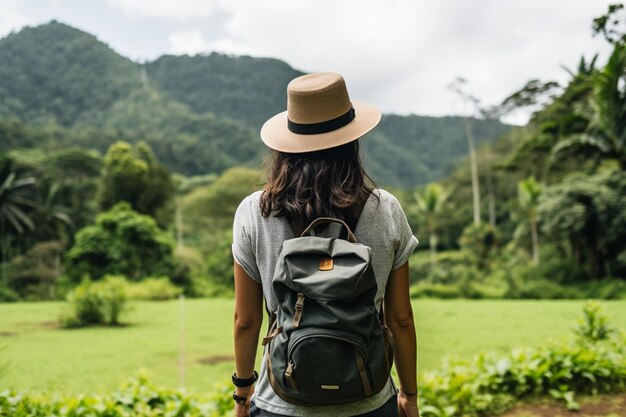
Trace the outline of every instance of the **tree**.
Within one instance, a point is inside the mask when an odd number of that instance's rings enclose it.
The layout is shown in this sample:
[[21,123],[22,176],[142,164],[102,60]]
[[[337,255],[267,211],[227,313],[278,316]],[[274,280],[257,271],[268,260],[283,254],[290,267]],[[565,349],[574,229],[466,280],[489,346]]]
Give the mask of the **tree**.
[[425,219],[427,232],[429,236],[430,257],[431,267],[434,269],[436,262],[436,252],[438,238],[437,234],[439,227],[439,219],[443,206],[446,201],[448,195],[440,184],[432,183],[427,186],[423,192],[415,192],[414,197],[416,201],[418,209]]
[[157,162],[149,146],[144,143],[139,143],[136,148],[125,142],[119,141],[110,147],[105,157],[104,168],[99,187],[98,200],[99,205],[102,210],[108,210],[120,201],[126,201],[130,203],[132,208],[140,213],[147,214],[155,218],[161,227],[165,227],[169,222],[167,210],[171,202],[174,191],[173,182],[169,171]]
[[[464,124],[466,136],[468,144],[471,168],[473,204],[474,224],[479,224],[481,220],[480,209],[480,200],[478,174],[478,164],[475,149],[471,118],[464,114]],[[463,99],[465,103],[468,103],[477,108],[479,101],[477,98],[467,93],[462,88],[467,81],[459,76],[456,81],[449,85],[449,89],[455,93]]]
[[536,181],[534,177],[530,177],[524,180],[523,180],[518,183],[518,203],[530,228],[532,245],[532,256],[534,265],[538,265],[540,260],[539,249],[539,241],[538,226],[537,209],[542,191],[542,186]]
[[75,245],[67,252],[66,259],[68,275],[77,283],[86,275],[94,279],[98,279],[107,274],[122,274],[136,281],[147,276],[170,276],[174,269],[174,265],[172,256],[174,244],[170,236],[158,228],[153,218],[149,216],[140,214],[133,210],[128,202],[120,202],[110,210],[97,216],[95,224],[81,229],[76,235]]
[[565,241],[576,265],[581,266],[587,265],[590,277],[597,279],[615,273],[622,273],[626,268],[626,251],[623,243],[626,239],[626,174],[622,171],[612,171],[589,176],[582,174],[572,175],[562,182],[546,188],[542,196],[537,210],[538,218],[544,235],[556,243]]
[[21,234],[28,230],[35,230],[35,225],[25,209],[34,207],[35,203],[24,193],[35,184],[35,179],[31,177],[23,178],[19,178],[16,173],[12,169],[10,161],[6,161],[0,169],[0,234],[2,243],[3,283],[7,282],[6,264],[8,260],[7,250],[9,237],[8,230],[9,225],[16,233]]
[[591,97],[592,111],[589,124],[584,132],[575,134],[560,142],[552,149],[552,154],[555,159],[572,154],[596,156],[602,158],[616,160],[622,170],[626,170],[626,44],[616,44],[607,65],[599,72],[592,75],[593,93]]
[[600,34],[610,43],[626,43],[626,14],[623,4],[615,3],[617,4],[610,4],[608,7],[607,13],[594,19],[592,26],[594,36]]

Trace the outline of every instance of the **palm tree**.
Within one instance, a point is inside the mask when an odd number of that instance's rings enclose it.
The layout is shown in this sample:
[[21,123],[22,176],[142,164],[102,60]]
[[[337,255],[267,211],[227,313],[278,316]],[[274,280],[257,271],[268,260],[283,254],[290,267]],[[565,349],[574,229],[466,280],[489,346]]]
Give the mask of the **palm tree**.
[[[475,148],[473,130],[473,125],[471,115],[464,114],[463,119],[465,132],[468,143],[471,172],[472,187],[474,224],[479,224],[481,220],[480,207],[480,198],[477,155]],[[459,96],[466,104],[470,104],[473,108],[473,111],[477,110],[480,111],[478,98],[464,91],[463,87],[467,82],[463,77],[458,77],[455,81],[448,86],[448,89]]]
[[439,226],[439,218],[444,204],[448,196],[441,185],[434,183],[430,183],[422,193],[416,191],[414,195],[419,212],[425,217],[427,231],[429,238],[430,256],[431,268],[434,268],[436,261],[436,250],[438,238],[437,234]]
[[6,284],[7,280],[6,272],[8,237],[7,226],[10,226],[19,234],[25,233],[25,229],[34,230],[35,226],[32,220],[24,210],[25,207],[34,207],[35,203],[23,194],[24,192],[35,183],[35,179],[31,177],[25,178],[18,178],[16,173],[11,168],[10,163],[6,162],[0,170],[0,234],[2,241],[3,282]]
[[539,249],[538,220],[537,213],[537,209],[542,191],[542,186],[536,181],[534,177],[530,177],[527,179],[523,180],[518,183],[518,202],[521,209],[522,210],[530,228],[532,244],[532,257],[534,265],[538,265],[540,260]]
[[592,155],[607,159],[613,159],[617,161],[622,171],[626,171],[626,44],[616,44],[607,65],[599,72],[592,74],[593,93],[591,103],[594,110],[587,130],[583,133],[574,135],[558,143],[552,150],[552,155],[555,159],[569,154]]

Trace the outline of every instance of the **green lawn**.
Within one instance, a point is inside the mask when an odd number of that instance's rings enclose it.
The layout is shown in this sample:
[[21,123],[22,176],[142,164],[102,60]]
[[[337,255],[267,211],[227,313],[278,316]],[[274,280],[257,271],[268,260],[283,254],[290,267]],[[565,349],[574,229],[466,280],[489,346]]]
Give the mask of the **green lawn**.
[[[56,302],[0,304],[0,368],[5,363],[5,370],[0,372],[0,389],[8,387],[42,389],[65,393],[110,391],[140,368],[147,369],[156,384],[174,388],[179,386],[180,305],[178,301],[164,302],[137,302],[127,317],[128,326],[113,328],[57,329],[54,324],[64,303]],[[483,351],[505,352],[514,347],[537,346],[569,335],[582,306],[583,301],[526,301],[414,300],[414,308],[418,338],[419,366],[421,372],[437,367],[443,356],[469,357]],[[215,384],[227,383],[233,370],[232,353],[232,299],[194,299],[185,301],[184,309],[185,335],[185,386],[193,390],[212,390]],[[626,329],[626,301],[604,303],[614,325]]]

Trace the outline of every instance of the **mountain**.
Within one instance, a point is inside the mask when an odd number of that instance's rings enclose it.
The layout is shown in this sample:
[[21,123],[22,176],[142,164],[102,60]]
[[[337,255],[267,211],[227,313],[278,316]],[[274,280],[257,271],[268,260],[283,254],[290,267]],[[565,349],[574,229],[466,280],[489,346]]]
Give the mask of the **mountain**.
[[[25,28],[0,40],[0,119],[11,120],[0,132],[0,152],[19,147],[45,147],[49,149],[77,145],[105,152],[108,146],[116,140],[145,141],[151,145],[157,158],[174,170],[186,175],[218,173],[234,165],[257,166],[265,148],[258,137],[260,126],[269,117],[283,110],[286,104],[286,86],[290,80],[303,73],[276,59],[235,56],[214,53],[194,56],[162,56],[151,62],[140,64],[123,57],[92,35],[54,20],[46,24]],[[454,117],[439,118],[416,116],[384,115],[380,126],[362,140],[366,167],[380,186],[410,187],[439,179],[451,172],[453,167],[467,152],[462,118]],[[498,122],[474,120],[475,139],[478,144],[493,141],[510,128]]]
[[184,56],[163,56],[146,65],[148,82],[168,94],[171,98],[186,104],[195,112],[200,113],[209,112],[222,116],[241,121],[256,129],[260,128],[264,121],[285,109],[286,98],[286,84],[292,79],[303,74],[280,60],[265,58],[253,58],[248,56],[234,57],[216,53],[208,55]]
[[129,90],[140,87],[137,65],[130,60],[119,55],[105,44],[97,40],[94,36],[56,21],[36,27],[27,27],[16,33],[11,33],[0,41],[0,114],[17,116],[25,122],[39,122],[51,117],[63,126],[70,126],[86,112],[106,110],[116,101],[125,96]]

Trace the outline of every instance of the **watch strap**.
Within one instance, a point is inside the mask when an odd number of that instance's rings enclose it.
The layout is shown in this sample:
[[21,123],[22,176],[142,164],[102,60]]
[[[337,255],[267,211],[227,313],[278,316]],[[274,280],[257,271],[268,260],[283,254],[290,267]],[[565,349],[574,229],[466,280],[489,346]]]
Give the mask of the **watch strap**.
[[257,381],[258,377],[258,373],[255,371],[253,371],[253,375],[251,377],[247,378],[241,378],[237,377],[236,373],[233,373],[232,377],[232,381],[235,386],[240,387],[248,387],[252,385]]

